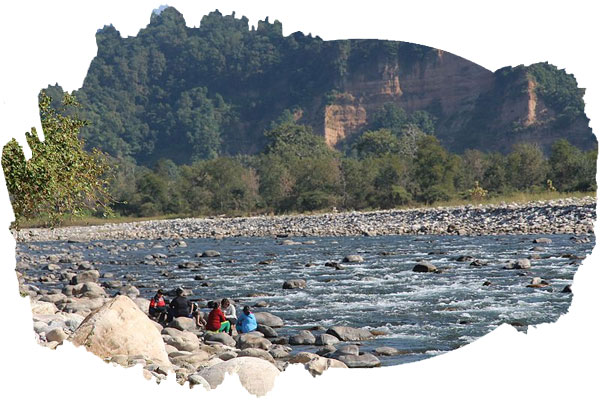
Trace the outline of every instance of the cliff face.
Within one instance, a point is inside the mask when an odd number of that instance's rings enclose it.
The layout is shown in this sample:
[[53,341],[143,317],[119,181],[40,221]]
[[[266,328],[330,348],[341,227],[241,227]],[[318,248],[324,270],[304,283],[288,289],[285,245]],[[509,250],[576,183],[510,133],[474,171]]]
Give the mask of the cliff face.
[[373,64],[368,72],[361,70],[350,73],[339,87],[343,92],[324,108],[324,130],[316,130],[324,135],[329,146],[334,147],[344,140],[350,140],[367,127],[370,113],[388,103],[394,103],[408,112],[427,110],[438,117],[436,136],[451,150],[460,152],[467,148],[477,148],[488,151],[509,152],[514,144],[521,142],[536,142],[547,152],[553,142],[565,137],[580,148],[589,149],[597,145],[584,113],[579,115],[562,124],[557,124],[557,117],[561,110],[551,106],[538,94],[539,84],[525,66],[511,70],[508,79],[455,55],[437,50],[428,54],[423,60],[408,67],[398,64]]
[[[338,97],[333,104],[325,106],[325,128],[323,132],[329,145],[334,146],[341,140],[349,138],[366,127],[368,114],[387,103],[395,103],[407,111],[430,110],[442,117],[469,112],[480,94],[491,89],[494,84],[494,74],[478,65],[446,52],[437,49],[420,62],[405,67],[398,63],[372,65],[371,70],[360,70],[352,73],[342,82],[343,95]],[[346,104],[348,96],[354,100],[352,105]]]

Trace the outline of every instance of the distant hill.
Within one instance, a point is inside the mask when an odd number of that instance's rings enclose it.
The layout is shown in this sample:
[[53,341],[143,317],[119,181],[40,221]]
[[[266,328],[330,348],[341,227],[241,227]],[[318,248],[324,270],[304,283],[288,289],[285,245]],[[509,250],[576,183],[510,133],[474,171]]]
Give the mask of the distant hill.
[[[395,109],[424,118],[445,147],[459,153],[468,148],[507,153],[514,144],[522,141],[539,143],[546,151],[556,139],[565,138],[584,151],[598,146],[584,112],[583,93],[573,76],[546,63],[504,68],[494,72],[447,52],[410,43],[378,40],[345,40],[327,41],[298,32],[283,37],[281,22],[265,20],[250,28],[247,18],[213,12],[202,18],[199,28],[186,27],[183,16],[172,7],[151,14],[150,24],[134,37],[122,38],[114,26],[106,26],[96,33],[98,52],[91,64],[83,85],[75,94],[83,106],[82,116],[92,123],[82,131],[88,147],[97,147],[117,157],[130,158],[142,165],[151,165],[161,158],[171,159],[178,164],[229,154],[255,154],[267,144],[263,133],[275,120],[290,119],[311,126],[316,134],[323,135],[329,146],[343,148],[377,124],[386,125],[384,109]],[[59,99],[61,88],[53,85],[48,92]]]

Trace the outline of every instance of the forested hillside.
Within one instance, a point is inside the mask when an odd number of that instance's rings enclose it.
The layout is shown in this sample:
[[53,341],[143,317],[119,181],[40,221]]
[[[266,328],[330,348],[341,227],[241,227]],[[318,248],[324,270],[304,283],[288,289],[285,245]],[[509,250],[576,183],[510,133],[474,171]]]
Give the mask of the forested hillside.
[[[152,15],[150,23],[135,36],[123,38],[112,25],[97,31],[98,54],[92,61],[82,88],[74,93],[82,108],[69,111],[90,122],[80,130],[87,149],[98,148],[107,153],[116,173],[111,182],[112,207],[118,214],[137,216],[278,213],[332,209],[370,209],[432,203],[456,199],[479,200],[518,193],[595,191],[597,143],[584,112],[583,94],[574,77],[546,63],[505,68],[492,72],[454,55],[428,47],[401,42],[370,40],[327,41],[298,32],[284,37],[280,22],[260,21],[257,27],[249,27],[248,19],[225,16],[216,11],[202,18],[199,28],[188,28],[178,10],[168,8]],[[62,99],[62,88],[57,84],[46,91],[56,101]]]
[[[368,40],[325,41],[299,32],[283,37],[280,22],[261,21],[257,27],[249,27],[247,19],[213,12],[203,18],[198,28],[187,28],[181,14],[172,7],[153,14],[149,24],[134,37],[122,38],[114,26],[107,26],[97,32],[98,54],[92,61],[83,87],[74,93],[83,106],[82,117],[91,123],[82,132],[89,148],[97,147],[116,157],[129,157],[139,164],[150,166],[163,157],[180,164],[224,155],[254,154],[262,150],[267,142],[263,134],[277,118],[291,114],[298,123],[311,126],[315,133],[324,137],[330,147],[344,148],[356,141],[364,131],[396,123],[381,120],[382,109],[394,105],[409,113],[417,112],[427,126],[426,133],[434,133],[449,150],[459,152],[472,148],[509,152],[514,144],[523,141],[539,143],[546,152],[555,140],[564,138],[585,151],[596,146],[584,112],[583,93],[572,76],[548,64],[538,64],[528,67],[505,68],[493,73],[459,57],[431,48],[403,42]],[[59,87],[52,87],[49,94],[55,98],[62,98]]]

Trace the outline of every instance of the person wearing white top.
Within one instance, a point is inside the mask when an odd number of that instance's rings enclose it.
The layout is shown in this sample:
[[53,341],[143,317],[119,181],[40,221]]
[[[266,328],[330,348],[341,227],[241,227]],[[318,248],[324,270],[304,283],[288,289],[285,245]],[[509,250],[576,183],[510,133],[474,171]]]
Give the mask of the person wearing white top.
[[231,304],[230,300],[226,298],[224,298],[221,302],[221,308],[227,319],[231,324],[232,328],[237,322],[237,317],[236,310],[233,304]]

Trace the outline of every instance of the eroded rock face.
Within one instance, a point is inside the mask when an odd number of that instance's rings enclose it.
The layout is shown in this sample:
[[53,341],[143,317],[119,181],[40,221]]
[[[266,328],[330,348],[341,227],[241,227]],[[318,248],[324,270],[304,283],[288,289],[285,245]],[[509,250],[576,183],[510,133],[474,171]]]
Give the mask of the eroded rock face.
[[240,357],[221,362],[203,370],[198,374],[206,380],[212,389],[214,389],[223,382],[225,374],[237,374],[243,387],[250,393],[257,396],[263,396],[273,388],[275,380],[280,371],[271,363],[263,359],[251,357]]
[[171,367],[161,335],[152,322],[136,305],[131,299],[125,296],[117,296],[98,309],[89,314],[69,339],[77,346],[83,346],[88,350],[100,357],[107,358],[117,355],[126,355],[130,356],[143,355],[164,368]]

